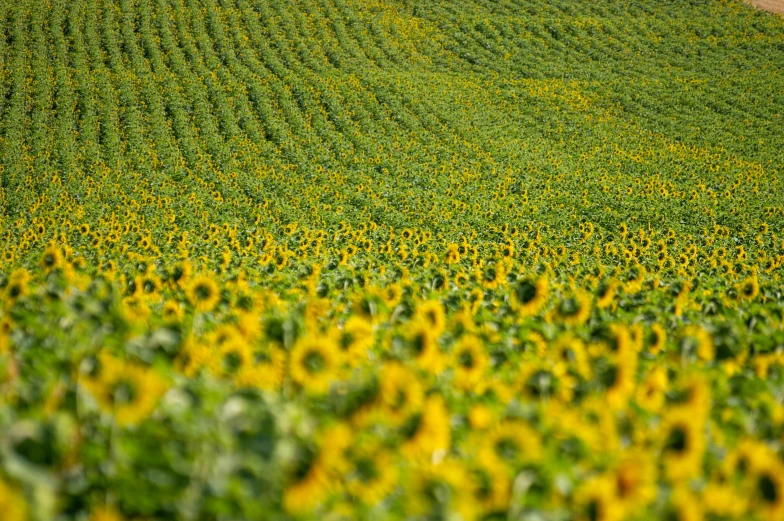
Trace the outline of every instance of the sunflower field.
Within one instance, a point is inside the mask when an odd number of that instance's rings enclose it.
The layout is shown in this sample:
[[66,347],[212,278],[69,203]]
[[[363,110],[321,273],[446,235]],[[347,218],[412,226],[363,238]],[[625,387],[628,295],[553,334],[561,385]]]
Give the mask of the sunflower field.
[[0,520],[7,521],[449,520],[460,521],[784,520],[784,18],[727,0],[0,0]]

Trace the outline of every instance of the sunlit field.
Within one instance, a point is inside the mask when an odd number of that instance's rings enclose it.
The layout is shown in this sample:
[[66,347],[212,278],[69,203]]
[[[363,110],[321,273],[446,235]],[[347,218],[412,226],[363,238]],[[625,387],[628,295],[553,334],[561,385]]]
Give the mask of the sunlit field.
[[737,0],[90,0],[0,0],[0,520],[5,521],[508,520],[513,521],[784,520],[784,20]]

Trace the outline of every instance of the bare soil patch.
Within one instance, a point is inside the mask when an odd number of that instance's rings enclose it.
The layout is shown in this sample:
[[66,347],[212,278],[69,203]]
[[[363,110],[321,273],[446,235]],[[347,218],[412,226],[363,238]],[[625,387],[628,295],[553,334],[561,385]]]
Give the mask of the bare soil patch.
[[760,9],[766,10],[772,12],[784,15],[784,0],[745,0],[750,4]]

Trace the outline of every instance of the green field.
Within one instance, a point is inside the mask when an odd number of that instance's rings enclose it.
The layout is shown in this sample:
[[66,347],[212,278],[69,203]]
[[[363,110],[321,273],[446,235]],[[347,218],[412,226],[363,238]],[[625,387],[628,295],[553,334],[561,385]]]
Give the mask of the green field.
[[753,9],[739,0],[92,0],[0,0],[0,517],[3,521],[504,520],[517,521],[784,520],[784,18]]

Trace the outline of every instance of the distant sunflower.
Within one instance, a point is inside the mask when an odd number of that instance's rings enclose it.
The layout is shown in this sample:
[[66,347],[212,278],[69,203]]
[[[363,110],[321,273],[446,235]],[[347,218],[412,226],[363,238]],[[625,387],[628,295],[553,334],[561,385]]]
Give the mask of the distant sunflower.
[[459,248],[457,244],[450,244],[447,246],[447,250],[444,258],[446,263],[450,265],[458,263],[460,261],[460,257]]
[[284,492],[283,499],[283,507],[291,514],[303,514],[311,511],[317,507],[327,498],[330,478],[328,470],[323,462],[319,457],[318,453],[312,450],[303,450],[294,468],[291,472],[290,482]]
[[191,278],[193,269],[191,264],[189,261],[185,260],[175,264],[171,269],[169,275],[169,280],[173,283],[181,288],[187,288]]
[[448,451],[451,441],[451,424],[448,410],[442,398],[433,396],[426,399],[422,412],[415,415],[405,422],[400,430],[404,440],[401,451],[407,458],[429,461],[435,453]]
[[659,324],[652,324],[647,338],[648,350],[651,354],[657,354],[661,352],[665,345],[667,337],[666,329]]
[[549,286],[547,276],[542,276],[535,279],[525,278],[516,282],[514,286],[513,298],[518,314],[523,317],[533,316],[540,312],[548,300],[549,292]]
[[339,346],[345,354],[345,358],[350,365],[354,366],[368,359],[368,351],[373,345],[374,338],[373,325],[367,320],[359,316],[352,316],[347,320],[339,334]]
[[357,449],[350,458],[349,466],[344,478],[347,492],[364,504],[370,506],[375,505],[395,489],[398,483],[399,474],[395,460],[389,452],[377,446],[364,446]]
[[400,285],[396,283],[392,283],[385,287],[382,291],[382,298],[387,307],[394,308],[400,301],[402,299],[403,291]]
[[379,383],[378,406],[383,413],[385,419],[397,424],[402,422],[414,414],[419,413],[424,403],[424,388],[413,372],[397,363],[385,363],[379,374]]
[[235,384],[239,387],[255,388],[268,391],[280,389],[284,379],[285,363],[285,353],[279,349],[272,347],[269,349],[257,349],[252,352],[252,361],[250,364],[242,365],[236,373],[234,379]]
[[584,292],[578,291],[559,300],[551,313],[552,318],[557,322],[561,322],[567,325],[574,326],[584,324],[590,316],[591,312],[591,305],[590,300]]
[[668,386],[668,378],[666,369],[662,367],[655,367],[650,373],[640,384],[636,392],[636,403],[645,409],[651,412],[659,412],[665,403],[665,392]]
[[708,331],[702,327],[697,325],[689,325],[682,331],[680,345],[681,351],[688,354],[695,354],[700,360],[707,361],[713,360],[715,350],[712,337]]
[[699,415],[695,416],[688,408],[674,408],[668,412],[659,428],[660,442],[665,475],[672,481],[687,480],[700,474],[705,444],[702,419]]
[[328,391],[333,381],[337,379],[338,371],[340,367],[340,352],[334,340],[326,336],[311,335],[300,339],[294,346],[291,352],[290,365],[290,374],[293,381],[309,393],[316,394],[322,394]]
[[736,288],[737,292],[739,298],[745,300],[752,300],[756,298],[759,294],[760,289],[758,280],[756,275],[752,275],[754,276],[749,277],[739,284],[738,284]]
[[768,458],[755,469],[750,481],[750,493],[754,505],[766,520],[777,520],[784,519],[784,465],[776,459]]
[[455,384],[460,388],[466,391],[470,391],[475,390],[482,381],[489,366],[489,357],[478,337],[471,335],[463,335],[453,348],[451,365],[454,369],[454,374]]
[[82,383],[97,401],[101,409],[110,413],[114,416],[118,424],[125,425],[137,424],[151,414],[155,409],[160,398],[166,390],[166,385],[164,381],[155,370],[116,358],[106,353],[102,353],[98,358],[97,371],[87,375],[82,379]]
[[405,479],[406,497],[404,504],[407,518],[415,519],[435,519],[440,518],[470,520],[477,518],[477,504],[473,487],[475,482],[463,466],[456,462],[448,460],[435,464],[429,461],[419,462],[411,468]]
[[481,508],[484,513],[492,515],[506,512],[509,506],[511,487],[511,480],[506,472],[498,469],[477,464],[468,471],[473,484],[472,490],[474,494],[472,498]]
[[438,336],[444,329],[446,324],[446,320],[443,305],[438,300],[431,300],[425,302],[417,307],[415,314],[426,322],[434,336]]
[[656,498],[656,467],[652,459],[641,452],[628,451],[620,460],[612,471],[611,475],[615,483],[615,495],[618,499],[625,512],[631,515],[638,509],[647,506]]
[[573,510],[576,514],[575,521],[619,521],[622,517],[622,508],[616,496],[616,486],[611,476],[602,475],[587,480],[581,484],[575,494]]
[[175,324],[181,321],[184,314],[183,309],[179,301],[173,300],[168,300],[163,304],[162,316],[165,322],[171,324]]
[[409,347],[412,353],[412,357],[419,367],[431,373],[436,374],[440,373],[444,367],[444,357],[440,349],[438,342],[438,338],[431,326],[425,319],[419,318],[415,318],[410,321],[407,333],[407,338]]
[[607,309],[613,302],[620,286],[619,282],[615,279],[610,279],[610,280],[600,283],[596,293],[596,306],[600,309]]
[[248,342],[241,335],[233,335],[228,339],[220,344],[212,350],[212,355],[209,365],[210,371],[215,375],[220,377],[231,378],[235,377],[243,368],[250,366],[253,362],[253,352]]
[[506,421],[499,424],[488,432],[478,436],[476,443],[478,460],[483,466],[505,472],[514,474],[519,466],[525,463],[535,462],[540,460],[542,456],[542,444],[538,434],[528,426],[518,421]]
[[63,263],[63,255],[59,248],[53,244],[49,244],[41,256],[40,264],[46,273],[53,271],[62,267]]
[[10,275],[8,283],[5,289],[5,294],[7,301],[6,306],[10,308],[17,300],[25,296],[29,293],[29,281],[32,279],[30,274],[25,268],[18,268]]
[[189,300],[197,311],[206,312],[210,311],[215,308],[220,300],[220,294],[218,285],[213,279],[204,275],[194,277],[187,286],[186,293]]

